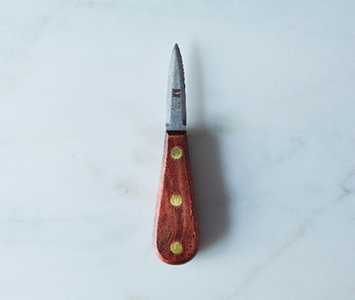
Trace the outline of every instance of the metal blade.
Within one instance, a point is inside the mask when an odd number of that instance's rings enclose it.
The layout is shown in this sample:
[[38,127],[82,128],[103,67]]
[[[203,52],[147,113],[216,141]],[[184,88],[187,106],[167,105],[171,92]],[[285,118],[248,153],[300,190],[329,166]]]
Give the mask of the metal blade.
[[184,77],[184,73],[182,59],[179,48],[177,44],[175,44],[172,53],[169,70],[168,81],[167,103],[166,126],[166,131],[186,131],[186,99]]

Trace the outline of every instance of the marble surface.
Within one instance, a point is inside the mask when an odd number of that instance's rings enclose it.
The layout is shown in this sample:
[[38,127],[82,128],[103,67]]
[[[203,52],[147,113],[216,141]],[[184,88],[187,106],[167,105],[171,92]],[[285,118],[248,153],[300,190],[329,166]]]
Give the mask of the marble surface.
[[[1,1],[0,9],[0,300],[60,299],[75,300],[246,299],[278,299],[347,300],[355,298],[355,81],[355,1],[295,1],[267,0],[216,1],[68,0],[64,1]],[[152,228],[163,147],[167,74],[171,51],[175,41],[180,45],[185,66],[190,152],[201,233],[201,246],[198,255],[185,266],[172,266],[162,263],[154,254],[151,243]]]

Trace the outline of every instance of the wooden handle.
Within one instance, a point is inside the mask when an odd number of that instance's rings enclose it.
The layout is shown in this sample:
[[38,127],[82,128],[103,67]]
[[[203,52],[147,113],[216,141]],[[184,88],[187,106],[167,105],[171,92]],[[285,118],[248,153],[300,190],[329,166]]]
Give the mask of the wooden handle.
[[164,150],[156,209],[154,225],[153,241],[154,249],[158,257],[163,261],[169,264],[182,264],[187,262],[193,258],[198,250],[199,242],[199,235],[192,181],[187,142],[187,136],[185,131],[170,131],[165,134]]

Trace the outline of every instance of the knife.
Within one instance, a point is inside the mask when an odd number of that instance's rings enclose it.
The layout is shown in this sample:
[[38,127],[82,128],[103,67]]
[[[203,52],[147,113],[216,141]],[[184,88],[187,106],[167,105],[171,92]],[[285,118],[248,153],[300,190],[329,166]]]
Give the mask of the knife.
[[159,259],[166,263],[176,265],[185,263],[189,261],[196,255],[199,245],[199,235],[195,201],[192,180],[187,141],[186,126],[186,99],[184,73],[182,59],[179,47],[175,44],[171,56],[168,79],[167,107],[166,118],[166,129],[163,156],[154,224],[153,237],[153,244],[154,250]]

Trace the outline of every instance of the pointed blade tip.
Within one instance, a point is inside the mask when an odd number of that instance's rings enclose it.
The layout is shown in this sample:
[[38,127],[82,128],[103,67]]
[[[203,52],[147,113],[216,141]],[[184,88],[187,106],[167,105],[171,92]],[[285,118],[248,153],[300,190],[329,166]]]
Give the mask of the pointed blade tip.
[[175,44],[173,48],[173,53],[178,53],[181,57],[181,53],[179,45],[176,43]]

